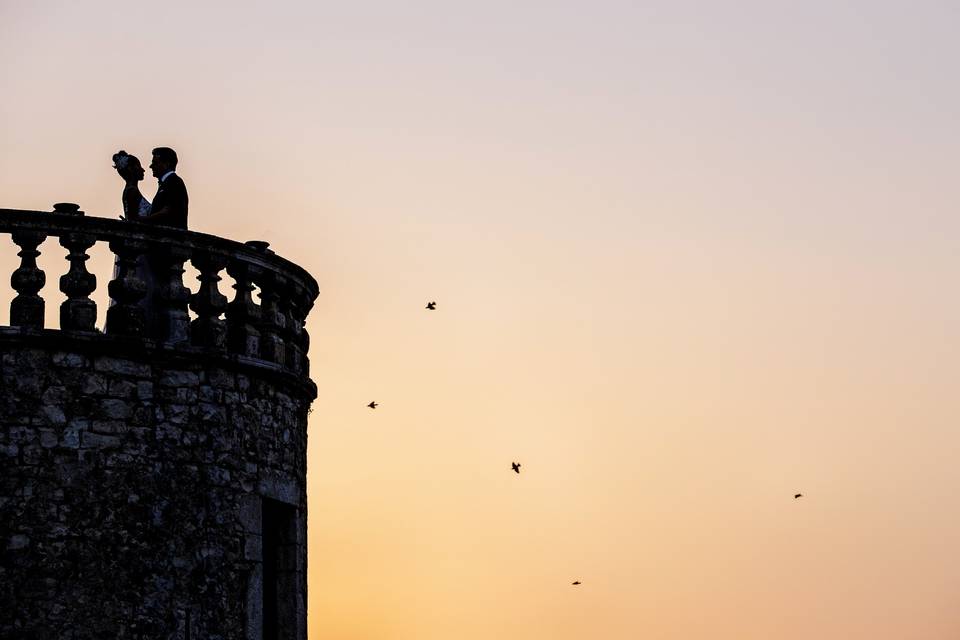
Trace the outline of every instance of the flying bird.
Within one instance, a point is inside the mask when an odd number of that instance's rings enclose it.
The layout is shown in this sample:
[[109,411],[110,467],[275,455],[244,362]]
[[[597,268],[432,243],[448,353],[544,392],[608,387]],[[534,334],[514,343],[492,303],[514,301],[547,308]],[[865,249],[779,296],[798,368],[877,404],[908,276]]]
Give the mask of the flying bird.
[[427,302],[426,309],[431,310],[435,310],[436,308],[436,303],[435,301]]
[[512,470],[518,474],[520,473],[520,464],[515,462],[512,462]]
[[372,409],[374,409],[379,405],[374,400],[367,405],[366,406]]
[[802,494],[800,493],[798,493],[794,495],[794,499],[797,499],[802,497]]
[[575,581],[571,583],[574,586],[580,585],[582,583],[579,581]]

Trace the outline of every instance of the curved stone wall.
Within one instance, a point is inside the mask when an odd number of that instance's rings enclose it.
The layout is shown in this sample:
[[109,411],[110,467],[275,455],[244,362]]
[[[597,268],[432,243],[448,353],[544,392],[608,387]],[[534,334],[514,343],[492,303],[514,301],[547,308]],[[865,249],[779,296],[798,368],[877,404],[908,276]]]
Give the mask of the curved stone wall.
[[[284,541],[278,570],[294,572],[284,584],[297,584],[293,602],[281,606],[276,617],[301,625],[305,585],[305,494],[306,416],[312,393],[289,383],[280,372],[213,358],[190,358],[181,353],[149,351],[134,354],[89,343],[83,349],[42,335],[28,341],[7,334],[0,342],[0,463],[4,469],[0,486],[0,539],[6,541],[0,579],[0,638],[259,638],[263,610],[263,506],[265,498],[290,507],[294,514],[293,540]],[[274,637],[304,637],[299,632]]]

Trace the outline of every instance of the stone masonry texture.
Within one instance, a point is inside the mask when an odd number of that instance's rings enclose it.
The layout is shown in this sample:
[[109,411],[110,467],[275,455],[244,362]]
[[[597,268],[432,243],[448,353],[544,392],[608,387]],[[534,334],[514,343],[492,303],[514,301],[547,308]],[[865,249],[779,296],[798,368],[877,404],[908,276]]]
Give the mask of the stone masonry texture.
[[45,640],[117,639],[240,640],[263,637],[261,503],[269,498],[295,514],[294,533],[275,563],[295,582],[295,595],[273,615],[289,619],[275,624],[274,637],[305,639],[306,423],[315,390],[276,370],[223,356],[78,348],[71,350],[69,343],[0,342],[0,639]]

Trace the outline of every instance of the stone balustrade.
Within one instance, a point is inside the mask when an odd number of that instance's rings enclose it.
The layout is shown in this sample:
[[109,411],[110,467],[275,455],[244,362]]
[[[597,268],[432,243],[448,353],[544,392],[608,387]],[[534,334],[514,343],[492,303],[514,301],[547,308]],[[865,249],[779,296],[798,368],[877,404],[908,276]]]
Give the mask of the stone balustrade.
[[[202,233],[84,215],[77,205],[61,202],[52,212],[0,209],[0,234],[10,234],[21,261],[9,280],[16,294],[10,304],[10,327],[0,332],[16,331],[18,336],[51,332],[45,329],[45,300],[41,294],[47,279],[35,259],[50,246],[48,238],[55,236],[66,253],[67,269],[59,280],[59,290],[67,296],[60,308],[60,329],[64,338],[127,345],[137,343],[160,349],[222,355],[284,371],[308,382],[309,366],[307,355],[310,340],[303,324],[318,295],[318,284],[305,270],[273,253],[263,241],[241,243]],[[90,296],[97,288],[98,277],[87,270],[88,251],[97,243],[105,243],[116,258],[116,274],[106,287],[111,301],[104,330],[96,328],[97,304]],[[184,265],[190,262],[199,272],[199,284],[192,293],[183,283]],[[225,271],[235,282],[231,300],[220,291],[221,273]],[[138,274],[137,264],[148,263],[154,283],[152,289]],[[253,300],[253,288],[259,288],[259,305]],[[197,316],[191,322],[188,308]]]

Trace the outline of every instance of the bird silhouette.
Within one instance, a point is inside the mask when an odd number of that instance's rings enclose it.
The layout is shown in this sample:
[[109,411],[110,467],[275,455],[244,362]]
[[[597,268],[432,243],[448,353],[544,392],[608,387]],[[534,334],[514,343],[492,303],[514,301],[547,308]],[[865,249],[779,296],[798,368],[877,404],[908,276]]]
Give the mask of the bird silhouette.
[[431,310],[435,310],[436,308],[436,303],[435,301],[427,302],[426,309]]
[[374,401],[372,401],[367,405],[366,406],[372,409],[375,409],[378,405],[379,404]]
[[575,581],[571,583],[574,586],[580,585],[582,583],[579,581]]
[[512,470],[518,474],[520,473],[520,464],[515,462],[512,462]]
[[802,497],[802,494],[800,493],[798,493],[794,495],[794,499],[798,499],[798,498]]

